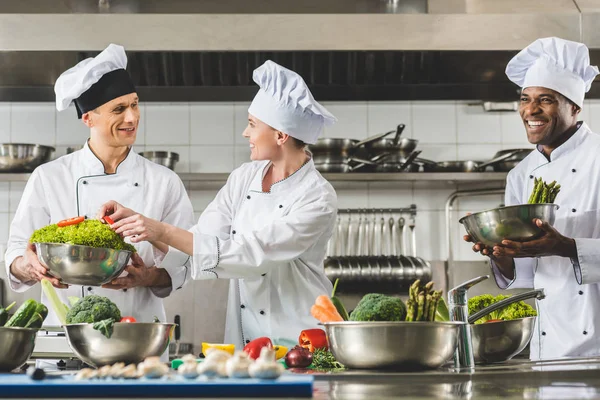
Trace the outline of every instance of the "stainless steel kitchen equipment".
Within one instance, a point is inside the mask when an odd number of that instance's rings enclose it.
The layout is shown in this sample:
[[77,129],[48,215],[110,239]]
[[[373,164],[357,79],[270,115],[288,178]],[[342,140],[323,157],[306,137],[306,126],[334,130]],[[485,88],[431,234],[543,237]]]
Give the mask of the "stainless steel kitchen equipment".
[[115,323],[112,335],[109,339],[93,328],[93,324],[70,324],[64,326],[68,342],[73,351],[80,359],[88,364],[98,367],[99,366],[113,364],[117,362],[132,363],[138,363],[151,356],[160,356],[167,350],[175,328],[175,324],[169,323]]
[[25,364],[31,355],[34,349],[36,336],[38,329],[11,327],[0,327],[0,372],[8,372]]
[[488,165],[492,165],[495,172],[508,172],[513,168],[521,161],[530,153],[531,153],[532,149],[508,149],[506,150],[498,151],[494,156],[491,163]]
[[423,164],[423,172],[480,172],[480,165],[483,164],[483,161],[474,161],[470,160],[464,161],[451,161],[435,162],[427,160],[421,159],[417,159],[416,162]]
[[9,172],[13,173],[22,172],[31,172],[40,165],[49,161],[53,152],[56,151],[54,147],[35,144],[9,143],[2,143],[0,146],[0,172]]
[[67,244],[53,243],[35,243],[40,262],[48,268],[50,274],[67,284],[91,286],[100,286],[111,281],[123,272],[131,256],[131,251],[109,249]]
[[176,165],[179,160],[179,154],[174,152],[166,151],[145,151],[138,154],[156,163],[164,166],[174,171]]
[[[376,155],[384,152],[394,154],[398,154],[407,158],[409,154],[414,151],[418,143],[417,139],[401,138],[401,134],[405,128],[405,124],[399,124],[395,130],[390,131],[371,137],[360,142],[355,146],[364,146],[371,155]],[[394,138],[386,138],[393,133],[395,134]]]
[[441,367],[451,358],[457,345],[459,327],[465,323],[447,322],[361,322],[345,321],[324,323],[331,351],[337,360],[348,368],[367,369],[393,369],[412,370],[433,369]]
[[537,317],[529,317],[514,320],[502,321],[474,325],[470,324],[474,360],[476,364],[484,364],[504,362],[509,360],[523,351],[530,341],[534,333],[534,326]]

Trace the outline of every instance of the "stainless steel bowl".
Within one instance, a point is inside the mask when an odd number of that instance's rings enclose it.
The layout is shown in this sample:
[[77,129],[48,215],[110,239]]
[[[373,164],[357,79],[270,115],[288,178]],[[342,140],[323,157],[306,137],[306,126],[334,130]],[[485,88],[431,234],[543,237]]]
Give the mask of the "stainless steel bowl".
[[10,327],[0,327],[0,372],[9,372],[22,366],[29,358],[33,352],[36,336],[38,329]]
[[457,345],[460,322],[347,322],[332,322],[323,324],[326,330],[330,349],[337,360],[348,368],[367,369],[401,369],[410,370],[433,369],[438,368],[447,362],[453,355]]
[[0,172],[31,172],[40,165],[50,160],[52,152],[56,151],[54,147],[34,144],[8,143],[2,143],[0,146]]
[[66,284],[92,286],[100,286],[119,276],[125,268],[131,256],[131,252],[126,250],[119,250],[67,244],[49,243],[35,243],[38,256],[42,264],[48,268],[50,274],[56,277]]
[[471,325],[470,324],[474,356],[476,363],[495,363],[507,361],[522,351],[530,341],[533,334],[536,317],[529,317],[520,319]]
[[471,214],[460,219],[459,222],[463,224],[468,234],[478,242],[483,243],[488,246],[493,246],[499,243],[504,239],[523,242],[535,239],[541,237],[545,232],[533,223],[534,218],[540,219],[553,225],[555,220],[556,210],[560,207],[555,204],[524,204],[515,206],[503,207]]
[[145,151],[138,154],[156,163],[164,166],[172,170],[174,170],[177,162],[179,161],[179,154],[174,152],[166,151]]
[[64,325],[68,344],[76,355],[83,361],[94,366],[107,365],[122,362],[127,364],[142,362],[145,358],[153,356],[160,356],[167,350],[175,328],[175,324],[167,323],[115,323],[112,336],[108,338],[98,331],[93,329],[93,324],[74,324]]

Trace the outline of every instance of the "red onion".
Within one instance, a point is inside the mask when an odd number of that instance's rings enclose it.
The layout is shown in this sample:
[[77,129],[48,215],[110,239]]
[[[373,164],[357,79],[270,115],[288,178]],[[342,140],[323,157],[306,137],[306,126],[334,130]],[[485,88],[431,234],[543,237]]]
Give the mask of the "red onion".
[[285,362],[288,367],[293,368],[306,368],[311,364],[313,360],[313,355],[308,349],[296,346],[288,352],[285,357]]

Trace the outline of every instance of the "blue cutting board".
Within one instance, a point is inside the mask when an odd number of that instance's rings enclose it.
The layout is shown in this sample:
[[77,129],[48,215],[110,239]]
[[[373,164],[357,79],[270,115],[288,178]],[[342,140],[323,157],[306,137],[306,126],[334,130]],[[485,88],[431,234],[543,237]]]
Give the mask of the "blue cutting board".
[[61,376],[51,377],[41,381],[33,381],[27,375],[5,374],[0,374],[0,389],[1,397],[29,398],[33,397],[44,398],[103,398],[118,397],[122,398],[133,397],[173,398],[194,397],[313,397],[313,376],[285,375],[275,380],[241,379],[188,380],[182,377],[167,379],[112,379],[75,381],[73,376]]

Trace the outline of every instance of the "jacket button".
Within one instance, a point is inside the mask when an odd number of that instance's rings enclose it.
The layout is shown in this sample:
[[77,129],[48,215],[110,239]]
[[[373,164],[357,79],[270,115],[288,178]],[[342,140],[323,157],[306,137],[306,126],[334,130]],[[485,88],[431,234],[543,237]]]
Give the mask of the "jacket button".
[[279,205],[279,208],[283,208],[283,205]]
[[546,334],[546,332],[544,331],[541,333],[544,337]]
[[140,185],[136,182],[135,184],[134,182],[134,186],[137,187]]
[[245,305],[243,304],[242,303],[240,307],[243,309],[245,308]]
[[576,171],[575,167],[574,169],[573,167],[572,172],[575,173]]
[[234,230],[232,230],[232,234],[236,234],[236,231]]
[[574,208],[571,210],[574,214],[576,211],[576,209]]
[[245,342],[246,344],[250,343],[250,341],[248,338]]
[[583,291],[580,290],[578,293],[579,295],[583,295]]
[[260,275],[264,277],[265,275],[266,277],[266,273],[264,273]]
[[251,196],[249,195],[248,194],[247,199],[251,199]]
[[530,175],[529,178],[532,179],[534,178],[534,175]]
[[88,291],[92,291],[92,287],[88,287],[87,289]]
[[586,335],[587,335],[587,331],[583,331],[583,334]]
[[265,315],[265,311],[263,310],[262,309],[259,313],[262,315]]
[[86,184],[89,183],[85,180],[81,182],[84,184]]

